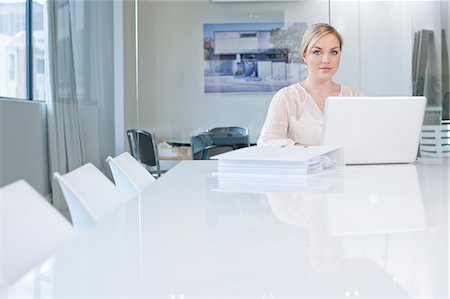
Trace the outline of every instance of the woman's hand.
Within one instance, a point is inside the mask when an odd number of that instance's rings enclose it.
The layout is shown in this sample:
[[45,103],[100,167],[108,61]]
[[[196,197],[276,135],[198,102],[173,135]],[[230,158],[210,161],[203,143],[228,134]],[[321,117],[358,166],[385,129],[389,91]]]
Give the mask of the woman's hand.
[[302,144],[298,142],[295,142],[294,145],[295,147],[299,147],[304,148],[308,147],[311,145]]

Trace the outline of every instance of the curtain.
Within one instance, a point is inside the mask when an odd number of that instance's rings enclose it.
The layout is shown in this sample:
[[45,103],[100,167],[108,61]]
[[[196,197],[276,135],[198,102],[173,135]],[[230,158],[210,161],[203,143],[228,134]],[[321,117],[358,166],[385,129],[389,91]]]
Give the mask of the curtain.
[[47,60],[49,62],[48,71],[48,91],[47,112],[49,144],[49,160],[51,173],[57,171],[61,173],[65,173],[83,164],[84,162],[83,144],[82,140],[77,98],[77,93],[75,77],[70,8],[68,0],[61,0],[59,1],[48,1],[47,6],[48,20],[49,24],[48,29],[48,45],[47,52],[49,56]]
[[46,1],[47,48],[47,111],[49,154],[49,170],[53,194],[53,205],[68,217],[68,210],[59,189],[55,187],[52,177],[54,172],[67,173],[89,161],[102,170],[106,169],[105,157],[114,154],[114,108],[113,13],[113,1],[79,1],[59,0],[57,1]]
[[[46,1],[47,13],[47,64],[47,121],[49,149],[49,171],[51,177],[54,172],[66,173],[80,166],[85,162],[83,142],[79,115],[74,63],[72,29],[70,9],[70,5],[68,0],[62,0],[58,1]],[[67,216],[67,207],[61,196],[61,192],[54,192],[53,200],[53,204]]]
[[[89,64],[90,69],[86,70],[87,81],[92,84],[87,95],[89,101],[96,109],[96,118],[99,122],[95,128],[96,137],[95,140],[99,145],[92,150],[87,152],[93,156],[90,160],[101,169],[107,168],[105,160],[107,156],[115,154],[115,135],[114,129],[115,125],[114,114],[114,33],[113,7],[114,1],[89,1],[89,8],[86,12],[90,36],[84,42],[84,47],[88,49],[88,57],[91,59]],[[89,131],[92,132],[89,127]]]

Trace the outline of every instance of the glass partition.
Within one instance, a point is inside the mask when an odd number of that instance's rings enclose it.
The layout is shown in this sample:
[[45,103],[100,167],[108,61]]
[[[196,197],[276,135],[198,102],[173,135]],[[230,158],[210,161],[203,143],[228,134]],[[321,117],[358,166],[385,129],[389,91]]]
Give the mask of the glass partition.
[[[157,137],[187,142],[192,131],[217,127],[236,126],[248,128],[251,142],[255,142],[266,115],[268,105],[274,93],[273,87],[279,88],[290,79],[297,81],[302,72],[298,57],[298,48],[303,30],[310,24],[328,21],[328,1],[317,1],[213,2],[209,1],[139,1],[138,24],[139,47],[138,100],[135,107],[129,107],[130,114],[127,123],[131,126],[136,124],[135,120],[139,119],[138,126],[156,133]],[[275,32],[278,28],[285,32]],[[211,89],[209,82],[214,81]],[[288,47],[291,51],[283,52]]]
[[[268,106],[275,91],[262,89],[253,91],[242,89],[235,92],[227,92],[221,87],[227,75],[236,84],[254,80],[254,84],[259,84],[266,79],[286,78],[294,66],[287,66],[298,54],[294,50],[288,53],[272,53],[270,58],[264,57],[252,50],[272,28],[264,28],[268,24],[287,24],[294,23],[308,25],[319,22],[329,22],[341,32],[344,38],[341,66],[335,78],[338,83],[359,88],[368,96],[416,95],[413,68],[419,56],[414,54],[415,36],[419,32],[432,32],[423,80],[423,94],[429,98],[426,121],[437,122],[448,117],[448,30],[448,0],[414,1],[343,1],[339,0],[321,1],[181,1],[137,1],[128,4],[130,10],[137,14],[134,27],[137,32],[137,50],[135,36],[129,35],[127,48],[137,56],[138,72],[126,65],[132,78],[137,77],[136,92],[129,90],[125,105],[125,129],[138,127],[155,133],[158,139],[189,143],[190,133],[196,130],[227,126],[238,126],[248,128],[251,143],[256,142],[265,118]],[[207,89],[208,74],[215,74],[215,83],[217,88]],[[221,24],[216,34],[209,37],[205,31]],[[242,24],[259,24],[261,27],[244,28]],[[300,65],[298,79],[302,77]],[[214,51],[213,47],[219,47],[220,51]],[[259,44],[260,50],[265,46]]]

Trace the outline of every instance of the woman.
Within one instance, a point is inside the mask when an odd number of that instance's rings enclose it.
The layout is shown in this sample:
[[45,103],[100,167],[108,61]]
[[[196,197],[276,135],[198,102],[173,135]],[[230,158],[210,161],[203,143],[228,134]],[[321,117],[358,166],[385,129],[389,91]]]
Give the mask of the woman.
[[343,40],[341,35],[332,26],[322,23],[311,25],[304,33],[300,50],[301,56],[308,68],[308,75],[305,80],[283,88],[276,93],[271,101],[266,119],[257,143],[260,146],[275,146],[279,147],[299,145],[319,145],[322,133],[323,114],[326,98],[332,96],[361,96],[362,94],[359,90],[337,84],[332,79],[339,66]]

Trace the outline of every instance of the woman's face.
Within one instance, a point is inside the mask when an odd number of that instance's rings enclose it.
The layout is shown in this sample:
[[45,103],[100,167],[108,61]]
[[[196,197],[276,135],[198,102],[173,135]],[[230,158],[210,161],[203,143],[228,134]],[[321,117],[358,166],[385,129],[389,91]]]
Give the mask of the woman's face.
[[321,38],[307,50],[303,57],[308,67],[308,76],[313,79],[320,80],[327,80],[332,78],[338,69],[340,62],[341,51],[340,46],[339,39],[333,34],[327,34]]

